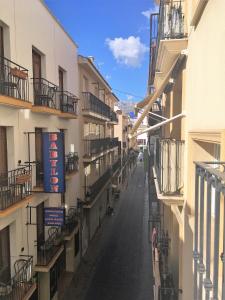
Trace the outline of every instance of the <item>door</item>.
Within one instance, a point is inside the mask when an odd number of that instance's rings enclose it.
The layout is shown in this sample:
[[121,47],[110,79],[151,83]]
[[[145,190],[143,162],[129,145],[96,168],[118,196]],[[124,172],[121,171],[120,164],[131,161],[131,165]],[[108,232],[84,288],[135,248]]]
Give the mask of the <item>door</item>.
[[7,157],[7,128],[5,127],[1,127],[0,125],[0,186],[3,185],[7,185],[7,180],[8,176],[7,174],[8,170]]
[[43,169],[43,159],[42,142],[42,132],[43,132],[42,128],[35,128],[35,150],[36,168],[36,186],[42,186],[43,184],[43,176],[44,178]]
[[9,282],[11,276],[10,275],[10,244],[9,231],[9,227],[6,227],[0,231],[0,282],[7,283]]
[[36,105],[40,105],[41,104],[38,95],[41,95],[41,73],[42,75],[41,68],[41,55],[34,50],[32,52],[33,73],[33,79],[34,97],[34,102]]
[[37,230],[37,244],[38,250],[42,244],[45,239],[45,235],[44,218],[44,202],[43,202],[37,206],[36,210],[36,214]]
[[64,90],[64,77],[63,79],[64,75],[63,73],[64,73],[62,69],[60,67],[59,69],[59,90],[62,91]]

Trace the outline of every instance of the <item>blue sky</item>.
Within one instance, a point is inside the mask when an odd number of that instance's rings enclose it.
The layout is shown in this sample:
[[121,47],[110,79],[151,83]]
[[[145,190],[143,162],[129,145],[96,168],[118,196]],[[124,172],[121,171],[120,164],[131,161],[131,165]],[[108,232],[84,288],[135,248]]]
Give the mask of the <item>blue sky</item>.
[[[148,72],[149,54],[149,13],[156,10],[153,0],[55,0],[45,0],[46,4],[79,46],[79,54],[86,56],[94,56],[96,64],[117,95],[122,100],[129,100],[136,101],[146,94]],[[125,92],[120,94],[117,90]],[[136,94],[138,97],[131,96]]]

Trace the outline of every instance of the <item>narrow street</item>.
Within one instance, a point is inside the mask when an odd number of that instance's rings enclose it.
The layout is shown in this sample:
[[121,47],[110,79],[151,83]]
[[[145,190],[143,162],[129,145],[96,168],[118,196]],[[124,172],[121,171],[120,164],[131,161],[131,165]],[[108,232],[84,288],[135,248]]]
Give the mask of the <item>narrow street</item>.
[[67,291],[64,297],[65,300],[125,300],[149,300],[153,299],[152,284],[151,248],[148,239],[148,209],[147,187],[142,163],[138,163],[136,170],[129,176],[128,183],[116,204],[114,216],[106,217],[105,221],[93,240],[86,255],[83,260],[79,269],[72,281],[70,287]]

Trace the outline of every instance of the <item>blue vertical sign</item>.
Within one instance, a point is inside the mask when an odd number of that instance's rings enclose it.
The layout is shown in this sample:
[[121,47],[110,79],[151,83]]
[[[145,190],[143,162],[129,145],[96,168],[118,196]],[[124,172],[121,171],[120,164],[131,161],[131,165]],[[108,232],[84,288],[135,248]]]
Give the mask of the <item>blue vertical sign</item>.
[[65,170],[64,165],[65,161],[64,146],[64,132],[43,132],[43,153],[44,175],[44,191],[47,193],[65,193]]

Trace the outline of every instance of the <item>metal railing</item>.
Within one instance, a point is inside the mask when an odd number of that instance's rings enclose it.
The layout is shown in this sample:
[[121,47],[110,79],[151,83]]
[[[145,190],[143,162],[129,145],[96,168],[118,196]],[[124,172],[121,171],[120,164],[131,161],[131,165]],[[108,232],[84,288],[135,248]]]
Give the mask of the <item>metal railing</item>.
[[25,101],[29,102],[29,91],[28,74],[28,70],[17,64],[4,57],[0,57],[0,94],[19,99]]
[[79,167],[79,158],[77,153],[75,152],[70,152],[69,154],[65,155],[65,171],[68,175],[69,174],[73,172],[78,171]]
[[65,218],[65,223],[63,227],[62,228],[62,232],[63,236],[67,236],[71,234],[78,224],[78,213],[76,208],[74,207],[70,207],[68,210],[68,212]]
[[116,160],[118,161],[115,161],[112,165],[112,172],[114,173],[121,168],[121,158],[120,157]]
[[157,47],[158,29],[158,21],[159,15],[158,13],[156,14],[151,14],[150,19],[150,51],[149,70],[149,78],[148,83],[149,87],[149,91],[150,93],[150,89],[154,82],[156,65],[157,53]]
[[62,245],[63,240],[63,236],[57,227],[50,227],[48,231],[48,239],[44,241],[37,241],[37,265],[41,266],[45,266],[49,264],[52,259],[56,254],[61,247]]
[[77,115],[77,108],[78,98],[74,95],[73,94],[68,92],[69,91],[57,91],[57,96],[59,99],[60,109],[62,112],[69,113]]
[[20,201],[24,199],[28,196],[31,195],[32,185],[32,169],[31,165],[26,167],[21,167],[14,170],[12,170],[6,173],[0,173],[0,210],[3,210]]
[[59,109],[59,106],[57,104],[56,98],[57,86],[54,84],[43,78],[32,78],[33,82],[34,100],[34,105],[39,106],[43,106],[56,109]]
[[96,96],[89,92],[83,92],[83,110],[86,111],[90,111],[98,114],[109,119],[111,118],[110,116],[111,110],[109,106],[103,102],[98,98]]
[[96,139],[88,140],[84,140],[84,156],[90,156],[101,153],[102,152],[110,148],[110,138],[105,138],[101,139]]
[[154,163],[161,193],[166,194],[182,194],[183,184],[183,175],[184,153],[184,141],[180,141],[168,139],[156,139],[154,154],[155,156]]
[[118,138],[111,138],[110,141],[110,148],[118,147],[119,146],[119,142]]
[[224,218],[224,207],[225,185],[225,162],[196,162],[195,177],[195,196],[194,223],[194,250],[193,254],[194,264],[194,291],[193,298],[194,300],[211,299],[224,299],[225,295],[225,258],[224,254],[225,248],[225,231],[224,222],[220,223]]
[[0,299],[3,300],[23,300],[33,286],[33,257],[29,256],[20,256],[18,260],[15,261],[14,265],[14,269],[15,275],[11,278],[9,282],[4,283],[0,281]]
[[113,122],[119,123],[118,122],[117,114],[113,111],[110,111],[110,120]]
[[95,183],[89,186],[85,187],[85,196],[87,202],[89,202],[93,201],[98,194],[101,190],[106,184],[110,179],[111,175],[111,168],[109,168],[99,177]]
[[185,2],[184,0],[180,0],[172,1],[161,0],[160,3],[159,15],[158,26],[158,38],[159,40],[170,39],[180,39],[184,37],[185,36],[184,23],[185,16],[184,15],[184,10]]

